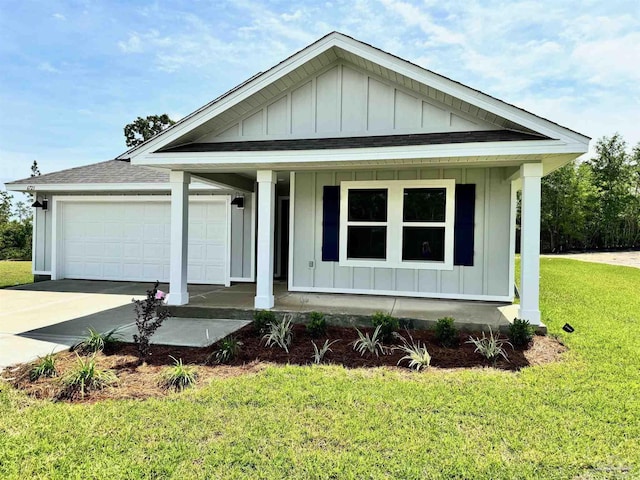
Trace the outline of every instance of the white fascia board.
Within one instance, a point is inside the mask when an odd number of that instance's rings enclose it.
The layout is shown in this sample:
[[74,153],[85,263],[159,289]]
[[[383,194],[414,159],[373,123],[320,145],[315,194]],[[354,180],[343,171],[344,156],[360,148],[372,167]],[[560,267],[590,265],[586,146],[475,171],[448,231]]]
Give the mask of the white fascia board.
[[195,113],[191,117],[160,134],[148,143],[142,145],[138,151],[129,151],[122,154],[116,159],[130,159],[132,164],[142,164],[137,159],[151,152],[159,149],[179,138],[191,130],[213,118],[247,98],[313,58],[318,56],[335,45],[335,35],[330,35],[299,52],[287,60],[255,78],[231,94],[199,112]]
[[355,149],[343,149],[267,151],[229,152],[195,152],[157,153],[148,155],[139,159],[140,164],[170,165],[191,164],[210,164],[213,168],[217,163],[226,164],[231,162],[235,165],[280,163],[301,164],[319,162],[332,162],[398,160],[469,157],[564,154],[573,154],[577,156],[587,151],[587,146],[583,144],[569,144],[556,140],[547,141],[489,142],[454,144],[359,148]]
[[537,132],[552,138],[560,137],[569,143],[583,143],[587,146],[590,139],[586,136],[573,131],[492,97],[481,92],[422,68],[392,55],[352,39],[340,36],[335,41],[335,46],[378,64],[412,79],[425,84],[452,96],[531,129]]
[[[118,192],[126,191],[129,192],[170,191],[170,183],[88,183],[66,184],[9,184],[5,185],[8,191],[29,192],[109,192],[113,191]],[[200,184],[191,184],[189,188],[193,191],[221,190],[219,186]]]

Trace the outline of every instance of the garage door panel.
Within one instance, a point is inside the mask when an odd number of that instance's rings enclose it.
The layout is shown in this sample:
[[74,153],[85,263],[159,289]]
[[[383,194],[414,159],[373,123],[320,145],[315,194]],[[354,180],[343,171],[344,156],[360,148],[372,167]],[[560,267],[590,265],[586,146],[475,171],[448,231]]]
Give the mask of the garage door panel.
[[122,258],[123,254],[123,244],[121,243],[109,242],[104,244],[104,257],[105,261],[116,260]]
[[119,263],[103,263],[103,274],[108,277],[118,278],[123,276],[122,265]]
[[[106,202],[63,202],[60,216],[60,257],[63,277],[72,278],[143,281],[168,281],[170,270],[170,201],[141,201],[132,197],[131,201]],[[228,255],[227,235],[228,223],[226,201],[215,200],[190,202],[188,282],[222,284],[226,282]]]
[[138,224],[128,223],[123,223],[122,228],[122,236],[124,239],[139,240],[143,233],[143,226]]

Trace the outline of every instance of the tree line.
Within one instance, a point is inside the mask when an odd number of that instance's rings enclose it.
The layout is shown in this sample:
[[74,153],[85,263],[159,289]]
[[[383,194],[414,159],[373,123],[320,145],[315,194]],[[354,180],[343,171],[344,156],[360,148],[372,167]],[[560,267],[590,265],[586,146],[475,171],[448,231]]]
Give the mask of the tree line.
[[[14,202],[14,198],[6,191],[0,191],[0,260],[31,260],[32,246],[32,210],[30,205],[34,200],[31,195],[27,195],[27,200]],[[31,177],[40,175],[38,164],[35,160],[31,167]]]
[[541,234],[541,251],[546,252],[561,252],[572,250],[640,248],[640,143],[630,150],[623,137],[617,133],[612,136],[599,139],[596,145],[596,155],[588,160],[568,164],[542,179]]

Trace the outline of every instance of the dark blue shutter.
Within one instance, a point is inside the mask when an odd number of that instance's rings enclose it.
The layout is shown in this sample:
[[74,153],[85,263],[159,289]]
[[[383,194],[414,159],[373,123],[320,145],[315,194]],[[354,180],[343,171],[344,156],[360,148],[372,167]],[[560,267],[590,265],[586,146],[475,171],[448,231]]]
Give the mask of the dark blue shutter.
[[322,261],[339,261],[339,222],[340,208],[340,186],[323,186],[323,220],[322,224],[323,228],[322,233]]
[[455,191],[455,211],[454,234],[454,265],[473,266],[474,250],[474,233],[475,211],[475,198],[476,184],[457,184]]

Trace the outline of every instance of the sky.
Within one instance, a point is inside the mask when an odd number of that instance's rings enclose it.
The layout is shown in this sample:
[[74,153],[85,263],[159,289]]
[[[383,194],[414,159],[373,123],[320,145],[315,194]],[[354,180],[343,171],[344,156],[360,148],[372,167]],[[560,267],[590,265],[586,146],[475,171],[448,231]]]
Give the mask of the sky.
[[640,142],[640,1],[553,0],[511,1],[404,1],[394,0],[318,1],[238,0],[230,1],[178,0],[147,2],[136,0],[90,0],[56,1],[0,0],[0,183],[29,176],[31,163],[36,159],[43,173],[111,159],[126,150],[123,127],[139,116],[167,113],[176,121],[256,73],[265,70],[331,31],[337,30],[589,136],[595,140],[620,132],[631,146]]

